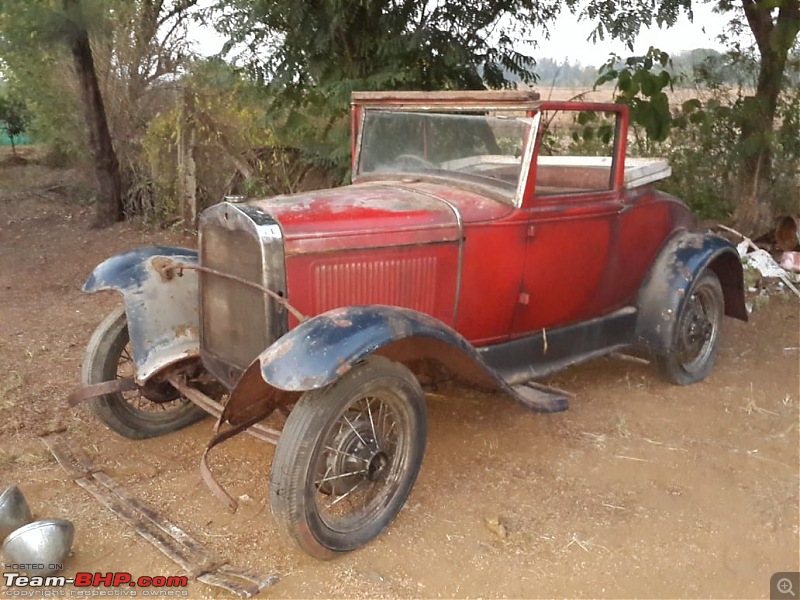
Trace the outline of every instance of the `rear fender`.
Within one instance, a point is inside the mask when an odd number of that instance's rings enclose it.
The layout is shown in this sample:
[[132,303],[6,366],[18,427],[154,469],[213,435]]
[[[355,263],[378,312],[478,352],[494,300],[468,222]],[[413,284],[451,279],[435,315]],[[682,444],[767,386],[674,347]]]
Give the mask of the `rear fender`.
[[[276,341],[255,360],[245,372],[234,390],[220,420],[235,425],[261,414],[267,414],[287,399],[296,398],[300,393],[328,386],[373,353],[409,365],[418,375],[433,368],[432,361],[441,364],[449,374],[474,387],[505,392],[530,407],[530,400],[522,398],[487,364],[465,338],[435,318],[412,310],[388,306],[371,305],[335,309],[306,321]],[[565,410],[565,402],[546,407],[544,401],[534,409],[546,412]]]
[[743,270],[736,249],[725,239],[715,235],[684,232],[680,232],[668,241],[656,259],[641,286],[638,297],[638,316],[636,336],[638,343],[657,355],[666,355],[672,350],[677,333],[677,319],[690,295],[695,279],[707,268],[713,271],[720,280],[725,302],[725,314],[747,322],[747,313],[744,300]]
[[198,263],[198,255],[195,250],[171,247],[150,247],[135,250],[111,257],[96,267],[84,285],[83,292],[91,293],[106,290],[118,290],[123,296],[127,316],[131,347],[137,383],[141,384],[166,367],[188,358],[199,357],[198,285],[196,271],[177,271],[170,277],[157,267],[166,260],[194,264]]

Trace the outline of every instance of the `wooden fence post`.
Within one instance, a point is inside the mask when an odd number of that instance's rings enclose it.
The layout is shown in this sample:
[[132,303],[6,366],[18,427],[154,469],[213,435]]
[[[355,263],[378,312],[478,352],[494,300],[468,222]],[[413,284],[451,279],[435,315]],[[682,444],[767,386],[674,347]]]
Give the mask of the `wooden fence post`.
[[195,157],[196,139],[195,106],[193,91],[185,86],[183,93],[181,112],[178,133],[178,163],[179,183],[178,190],[180,215],[184,222],[184,226],[188,229],[196,230],[197,212],[197,178]]

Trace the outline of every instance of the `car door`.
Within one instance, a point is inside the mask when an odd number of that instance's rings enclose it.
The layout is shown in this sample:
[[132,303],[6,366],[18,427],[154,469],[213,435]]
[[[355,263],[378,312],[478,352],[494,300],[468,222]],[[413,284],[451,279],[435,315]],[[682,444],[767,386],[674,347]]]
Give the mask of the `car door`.
[[624,123],[621,114],[606,107],[594,109],[581,105],[573,106],[544,105],[531,174],[533,185],[528,187],[522,203],[527,235],[524,266],[519,298],[512,326],[512,337],[586,320],[614,310],[618,301],[613,289],[623,266],[618,258],[617,233],[622,208],[621,193],[623,161],[616,158],[624,155],[624,144],[620,140]]

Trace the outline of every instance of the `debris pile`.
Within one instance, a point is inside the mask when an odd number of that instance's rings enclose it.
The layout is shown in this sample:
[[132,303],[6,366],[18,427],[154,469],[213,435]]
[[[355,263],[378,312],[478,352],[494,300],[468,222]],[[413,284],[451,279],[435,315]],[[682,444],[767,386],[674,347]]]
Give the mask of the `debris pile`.
[[800,298],[800,252],[793,251],[800,242],[797,229],[797,222],[794,218],[788,217],[794,225],[793,230],[781,220],[777,231],[782,234],[775,237],[780,242],[776,244],[777,249],[784,250],[778,262],[771,253],[757,245],[749,238],[735,230],[723,225],[717,225],[720,228],[739,237],[742,241],[736,246],[745,270],[745,284],[748,300],[746,304],[749,313],[759,305],[767,302],[770,295],[790,291]]

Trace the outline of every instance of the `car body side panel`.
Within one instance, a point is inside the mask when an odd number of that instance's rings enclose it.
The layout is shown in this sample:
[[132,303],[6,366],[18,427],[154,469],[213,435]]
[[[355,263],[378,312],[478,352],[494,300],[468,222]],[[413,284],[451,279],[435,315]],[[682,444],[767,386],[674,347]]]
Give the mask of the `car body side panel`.
[[465,224],[464,256],[458,318],[455,329],[474,345],[479,346],[508,340],[514,313],[520,294],[520,283],[525,259],[526,225],[523,221],[511,218],[496,222]]
[[[310,316],[315,316],[336,308],[357,305],[377,304],[398,306],[431,315],[452,326],[456,307],[455,293],[458,276],[458,241],[423,243],[388,248],[366,249],[290,256],[286,259],[288,291],[288,297],[299,311]],[[290,327],[298,322],[290,317]]]
[[617,218],[622,206],[614,192],[600,196],[577,199],[568,197],[550,198],[527,212],[527,234],[526,257],[521,294],[512,329],[512,336],[522,336],[541,329],[569,324],[594,317],[617,308],[617,304],[603,305],[598,298],[599,289],[608,284],[609,274],[615,259],[613,246],[616,236]]
[[164,368],[181,361],[199,356],[198,284],[196,271],[173,272],[168,278],[160,268],[164,262],[197,264],[197,251],[183,248],[151,247],[138,249],[112,257],[97,266],[83,287],[83,291],[91,293],[103,290],[115,290],[122,293],[125,305],[136,381],[141,384]]
[[673,197],[663,194],[649,186],[623,192],[622,198],[624,207],[615,222],[609,255],[609,263],[594,300],[596,307],[616,308],[633,304],[644,276],[648,272],[664,242],[677,230],[694,230],[695,220],[686,206]]

